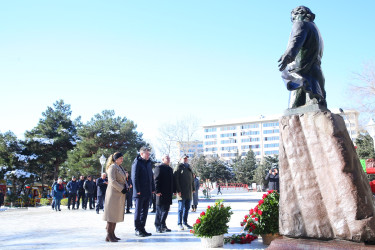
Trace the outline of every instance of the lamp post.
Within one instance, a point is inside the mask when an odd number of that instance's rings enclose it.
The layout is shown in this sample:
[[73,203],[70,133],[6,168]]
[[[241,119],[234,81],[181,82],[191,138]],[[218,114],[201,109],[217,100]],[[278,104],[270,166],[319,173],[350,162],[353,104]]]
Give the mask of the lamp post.
[[102,155],[99,159],[101,166],[102,166],[101,173],[103,173],[103,171],[104,165],[106,161],[106,157],[102,154]]
[[374,146],[374,151],[375,149],[375,123],[373,119],[370,119],[370,120],[366,127],[367,127],[367,130],[370,136],[372,137]]

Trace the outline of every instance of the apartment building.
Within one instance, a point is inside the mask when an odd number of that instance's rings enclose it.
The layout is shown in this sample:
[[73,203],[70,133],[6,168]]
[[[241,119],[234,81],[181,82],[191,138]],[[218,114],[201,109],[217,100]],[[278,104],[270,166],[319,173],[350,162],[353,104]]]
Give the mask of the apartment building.
[[[204,155],[216,156],[227,162],[231,162],[237,155],[245,156],[250,148],[255,153],[257,160],[260,160],[266,156],[277,155],[279,154],[279,145],[280,137],[279,124],[278,120],[283,115],[278,115],[262,116],[217,122],[215,122],[203,125],[204,134],[203,143],[203,147]],[[355,141],[358,135],[358,120],[359,112],[352,110],[348,110],[342,111],[338,109],[331,109],[333,113],[339,114],[343,117],[352,140]]]
[[181,142],[177,142],[177,144],[180,156],[184,155],[185,154],[189,156],[191,159],[194,155],[197,156],[202,155],[204,151],[203,148],[203,143],[202,141],[194,140],[195,141],[186,142],[188,141]]

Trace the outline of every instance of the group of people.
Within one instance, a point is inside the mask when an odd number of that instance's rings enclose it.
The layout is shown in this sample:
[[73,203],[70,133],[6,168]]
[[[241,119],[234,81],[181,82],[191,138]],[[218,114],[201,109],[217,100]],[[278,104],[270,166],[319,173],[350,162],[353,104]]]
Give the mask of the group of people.
[[[146,147],[142,147],[139,154],[132,163],[131,179],[133,188],[132,195],[135,205],[134,219],[135,235],[143,238],[153,235],[145,230],[149,206],[153,193],[155,196],[156,212],[154,225],[158,233],[170,232],[171,230],[166,226],[166,221],[172,202],[173,195],[176,194],[178,201],[178,219],[177,223],[179,230],[191,229],[192,228],[188,223],[188,215],[194,193],[198,191],[196,185],[198,179],[193,175],[193,171],[188,163],[188,156],[184,155],[181,159],[181,161],[174,172],[170,166],[170,158],[167,154],[162,157],[162,164],[155,167],[153,172],[150,157],[150,150]],[[123,161],[123,155],[119,152],[115,152],[108,160],[106,167],[106,171],[108,175],[108,185],[105,200],[105,206],[103,220],[107,221],[107,232],[106,241],[115,242],[120,240],[115,234],[116,223],[124,221],[125,200],[129,193],[130,186],[126,180],[127,173],[121,165]],[[193,205],[194,210],[197,204]]]
[[[106,175],[106,173],[102,173],[101,177],[97,179],[92,179],[91,175],[88,175],[86,181],[84,176],[80,176],[80,178],[77,182],[76,176],[72,176],[72,180],[67,183],[66,188],[64,188],[62,178],[58,178],[53,184],[51,193],[53,198],[52,205],[52,209],[57,211],[61,211],[60,204],[63,197],[64,193],[68,196],[68,202],[67,206],[69,210],[72,205],[72,210],[79,209],[81,200],[82,202],[82,208],[86,210],[87,208],[87,203],[89,203],[89,209],[95,209],[98,214],[100,209],[104,209],[104,205],[103,205],[108,182]],[[97,203],[95,206],[95,200],[96,199]]]

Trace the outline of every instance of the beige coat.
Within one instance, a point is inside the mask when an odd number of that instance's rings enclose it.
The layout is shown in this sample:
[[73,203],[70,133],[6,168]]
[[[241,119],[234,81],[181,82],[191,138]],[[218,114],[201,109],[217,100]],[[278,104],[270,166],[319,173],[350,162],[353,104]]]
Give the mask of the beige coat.
[[126,173],[124,169],[116,164],[112,164],[107,170],[108,180],[108,186],[106,191],[105,200],[103,220],[110,222],[124,222],[125,200],[125,194],[121,193],[125,186],[126,180]]

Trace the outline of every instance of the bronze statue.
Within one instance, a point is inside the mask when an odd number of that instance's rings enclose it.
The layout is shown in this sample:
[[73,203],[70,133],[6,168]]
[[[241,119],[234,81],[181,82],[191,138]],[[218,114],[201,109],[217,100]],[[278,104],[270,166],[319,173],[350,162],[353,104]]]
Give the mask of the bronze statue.
[[279,70],[282,71],[282,77],[286,85],[288,90],[292,91],[289,104],[289,108],[294,108],[306,105],[314,104],[318,104],[327,108],[325,87],[324,89],[325,79],[321,67],[321,60],[323,53],[323,41],[319,31],[314,22],[315,14],[308,8],[304,6],[300,6],[292,10],[291,15],[291,20],[293,23],[292,31],[289,39],[288,46],[285,52],[279,60]]

